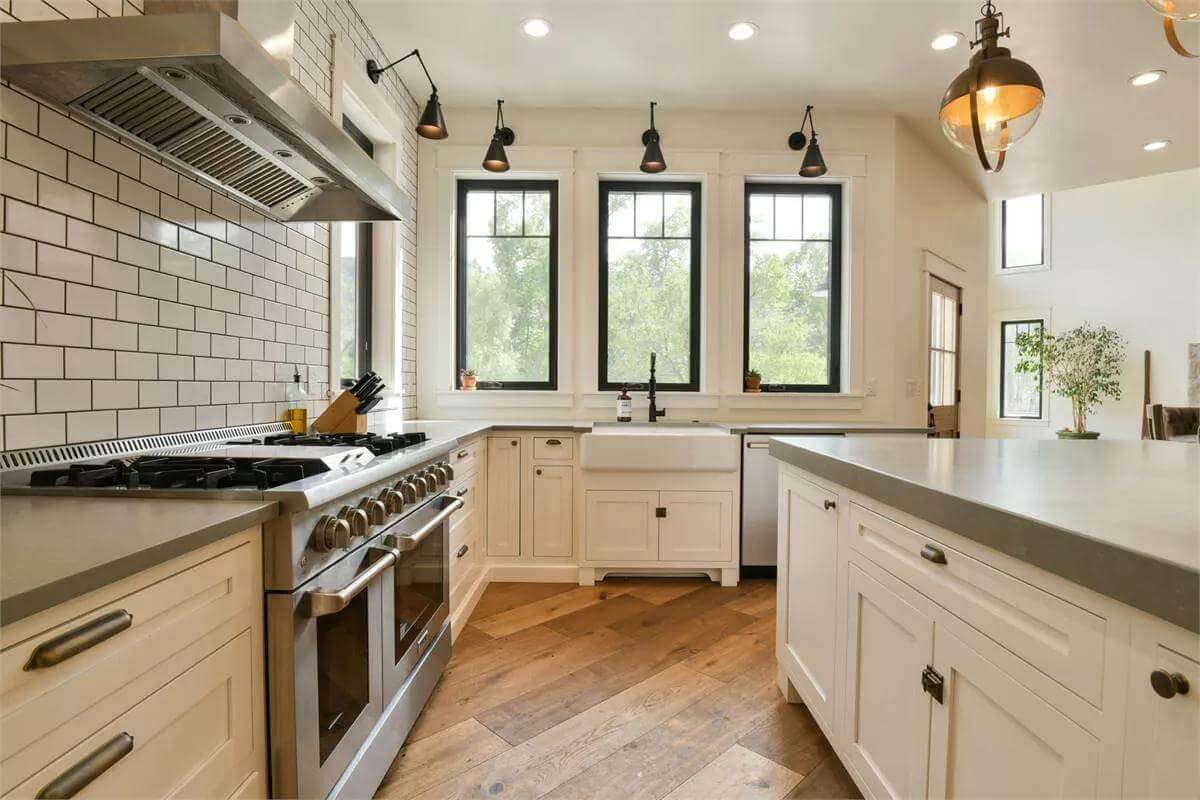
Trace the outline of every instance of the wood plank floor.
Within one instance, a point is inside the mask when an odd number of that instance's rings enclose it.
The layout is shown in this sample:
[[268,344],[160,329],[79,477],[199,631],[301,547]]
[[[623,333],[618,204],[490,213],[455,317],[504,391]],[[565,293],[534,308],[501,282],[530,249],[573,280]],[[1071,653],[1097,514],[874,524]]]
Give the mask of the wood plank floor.
[[861,798],[805,707],[785,703],[775,684],[774,634],[775,592],[772,581],[745,581],[735,588],[722,588],[703,579],[610,579],[593,588],[564,584],[491,583],[455,644],[451,663],[376,795],[387,800],[458,798],[669,800],[780,800],[784,798]]

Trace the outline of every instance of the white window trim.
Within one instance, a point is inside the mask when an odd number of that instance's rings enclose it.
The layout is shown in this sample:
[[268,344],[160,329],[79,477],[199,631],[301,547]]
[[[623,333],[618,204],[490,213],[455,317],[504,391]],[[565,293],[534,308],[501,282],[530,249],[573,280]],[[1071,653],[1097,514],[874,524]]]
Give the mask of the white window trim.
[[1042,417],[1037,419],[1002,417],[1000,413],[1001,389],[1000,385],[1001,343],[1001,323],[1034,319],[1042,319],[1045,333],[1052,332],[1052,307],[1027,307],[1001,310],[992,313],[989,335],[988,356],[989,370],[987,381],[988,389],[988,409],[989,423],[993,425],[1031,428],[1048,428],[1050,424],[1050,393],[1043,380],[1042,393]]
[[998,275],[1008,276],[1048,271],[1052,268],[1053,254],[1053,226],[1052,193],[1042,193],[1043,203],[1043,264],[1005,268],[1003,264],[1003,200],[994,201],[992,205],[991,236],[991,260],[993,264],[993,272]]
[[[371,82],[351,46],[334,34],[331,118],[339,125],[344,114],[374,143],[374,162],[394,181],[400,184],[405,167],[405,143],[412,137],[409,122],[398,114],[383,89]],[[372,227],[371,367],[387,386],[386,397],[403,395],[401,364],[403,349],[403,254],[398,223],[374,223]],[[332,300],[340,296],[340,277],[335,261],[341,243],[338,223],[330,223],[329,398],[341,390],[338,359],[342,346],[340,335],[340,307]]]

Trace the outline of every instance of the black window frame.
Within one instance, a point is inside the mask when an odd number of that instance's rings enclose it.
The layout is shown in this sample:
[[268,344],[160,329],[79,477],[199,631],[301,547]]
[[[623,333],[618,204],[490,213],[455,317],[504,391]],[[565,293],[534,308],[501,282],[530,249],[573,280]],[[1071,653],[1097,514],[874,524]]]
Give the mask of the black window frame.
[[[743,338],[743,377],[750,368],[750,297],[751,265],[750,200],[756,194],[822,195],[831,197],[830,239],[829,334],[828,382],[823,384],[760,384],[763,393],[839,393],[842,388],[841,346],[842,342],[842,265],[844,232],[842,218],[843,185],[839,183],[787,183],[746,181],[744,195]],[[790,241],[773,238],[759,241]]]
[[1019,198],[1007,198],[1001,200],[1001,220],[1000,241],[1001,255],[1000,266],[1001,270],[1014,270],[1033,269],[1045,266],[1046,200],[1045,192],[1036,194],[1040,199],[1040,224],[1039,247],[1039,259],[1037,263],[1008,266],[1007,260],[1007,205],[1010,200]]
[[455,388],[458,388],[457,377],[467,366],[466,307],[467,258],[466,247],[467,229],[466,198],[469,191],[548,191],[550,196],[549,224],[549,347],[548,381],[477,381],[477,389],[486,391],[509,390],[516,391],[557,390],[558,366],[558,244],[559,240],[558,197],[559,180],[553,179],[542,180],[460,179],[456,181],[455,286]]
[[[657,181],[600,180],[599,184],[598,273],[599,277],[597,379],[598,391],[615,391],[624,386],[632,390],[648,390],[649,360],[646,366],[647,381],[627,382],[609,380],[607,359],[608,339],[608,223],[609,195],[613,193],[686,193],[691,195],[690,244],[690,281],[689,382],[656,382],[658,391],[700,392],[701,344],[702,320],[701,316],[702,280],[702,183],[697,181]],[[656,238],[652,237],[613,237],[618,238]],[[657,238],[683,239],[683,237],[662,237]]]
[[[371,370],[372,298],[373,246],[372,223],[368,222],[357,222],[356,285],[356,358],[359,375],[351,376],[340,376],[340,383],[345,388],[353,385],[359,376]],[[342,128],[358,146],[373,160],[374,156],[374,142],[347,116],[343,115]]]
[[998,417],[1005,420],[1019,420],[1040,421],[1045,419],[1045,400],[1043,388],[1044,372],[1044,365],[1039,363],[1038,384],[1038,416],[1016,415],[1005,414],[1005,381],[1007,370],[1005,331],[1008,325],[1039,324],[1044,335],[1045,329],[1045,320],[1041,318],[1030,318],[1028,319],[1006,319],[1000,321],[1000,331],[999,335],[1000,357]]

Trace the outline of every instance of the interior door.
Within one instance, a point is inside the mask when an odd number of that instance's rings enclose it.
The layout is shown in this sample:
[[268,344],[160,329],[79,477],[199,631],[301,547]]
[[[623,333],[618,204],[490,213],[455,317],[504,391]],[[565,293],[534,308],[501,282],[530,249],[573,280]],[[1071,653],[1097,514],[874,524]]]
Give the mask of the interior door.
[[932,275],[930,279],[928,348],[929,352],[928,397],[929,423],[938,438],[956,438],[959,434],[959,353],[961,310],[961,289]]
[[935,667],[943,679],[943,703],[934,703],[930,742],[929,799],[970,797],[1077,798],[1096,796],[1099,766],[1099,741],[944,628],[935,630]]

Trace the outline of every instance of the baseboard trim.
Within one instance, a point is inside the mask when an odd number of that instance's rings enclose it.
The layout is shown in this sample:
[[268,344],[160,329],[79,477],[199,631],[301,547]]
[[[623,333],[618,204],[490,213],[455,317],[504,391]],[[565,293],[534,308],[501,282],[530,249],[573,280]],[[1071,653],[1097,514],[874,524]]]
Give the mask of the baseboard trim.
[[489,565],[486,574],[487,582],[536,582],[559,583],[577,583],[579,575],[578,564],[523,564],[515,563],[511,564],[499,563]]

